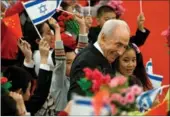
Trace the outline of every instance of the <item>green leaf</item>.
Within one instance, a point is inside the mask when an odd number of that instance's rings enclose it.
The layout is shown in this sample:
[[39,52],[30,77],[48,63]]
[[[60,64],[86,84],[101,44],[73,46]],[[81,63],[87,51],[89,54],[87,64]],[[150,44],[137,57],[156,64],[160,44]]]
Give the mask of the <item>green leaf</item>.
[[83,91],[85,91],[91,88],[92,84],[91,81],[90,81],[85,78],[82,78],[78,81],[77,82]]
[[89,91],[86,91],[86,96],[92,97],[93,95],[93,93]]
[[3,89],[7,90],[12,87],[12,84],[9,82],[8,82],[4,84],[3,83],[2,88],[5,88]]

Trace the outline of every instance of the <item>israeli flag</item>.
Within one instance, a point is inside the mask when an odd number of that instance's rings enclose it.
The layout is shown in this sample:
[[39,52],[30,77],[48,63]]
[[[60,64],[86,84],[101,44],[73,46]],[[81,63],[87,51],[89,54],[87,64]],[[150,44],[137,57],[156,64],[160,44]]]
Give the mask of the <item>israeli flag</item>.
[[146,64],[146,71],[147,75],[150,80],[152,84],[153,88],[157,88],[161,87],[162,79],[163,81],[163,76],[161,75],[154,74],[153,71],[152,59],[150,59]]
[[32,0],[34,1],[30,1],[23,3],[24,7],[33,23],[35,25],[39,24],[45,21],[55,14],[57,8],[59,8],[62,1],[63,0]]
[[140,95],[137,97],[136,101],[138,109],[142,112],[144,112],[148,110],[150,108],[151,108],[156,98],[160,93],[160,91],[161,93],[163,89],[169,87],[169,85],[164,85],[164,86],[154,89],[144,92]]
[[[71,108],[70,116],[82,115],[87,116],[93,116],[95,115],[94,110],[94,108],[92,104],[92,98],[88,97],[84,97],[76,95],[74,95],[73,98],[73,102]],[[105,116],[103,115],[109,115],[110,111],[110,107],[108,105],[104,105],[102,109],[101,110],[100,116],[101,115]]]

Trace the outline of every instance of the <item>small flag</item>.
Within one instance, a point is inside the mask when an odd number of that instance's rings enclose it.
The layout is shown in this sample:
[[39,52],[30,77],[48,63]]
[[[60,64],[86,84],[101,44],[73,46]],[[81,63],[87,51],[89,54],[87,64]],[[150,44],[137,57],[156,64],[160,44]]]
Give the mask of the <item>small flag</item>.
[[153,73],[153,69],[152,60],[151,58],[146,64],[146,72],[148,76],[148,77],[150,80],[152,84],[153,88],[157,88],[161,87],[162,79],[163,81],[163,76],[159,75]]
[[22,32],[21,25],[20,21],[19,16],[20,15],[16,14],[8,17],[3,18],[3,20],[1,21],[3,21],[5,25],[14,36],[19,39],[20,38],[23,36]]
[[144,112],[151,108],[156,98],[160,93],[162,90],[163,89],[169,87],[169,85],[164,85],[164,86],[154,89],[144,92],[140,95],[137,97],[136,101],[138,109],[142,112]]
[[[72,116],[80,115],[91,116],[95,115],[94,107],[93,106],[92,102],[92,98],[88,97],[83,97],[75,95],[73,97],[73,101],[70,114]],[[110,109],[111,108],[107,105],[104,105],[101,110],[100,113],[100,115],[109,115]]]
[[63,0],[33,0],[35,1],[30,1],[23,3],[24,6],[28,14],[34,25],[40,24],[41,23],[45,21],[55,14],[56,13],[56,9],[59,8],[62,1]]

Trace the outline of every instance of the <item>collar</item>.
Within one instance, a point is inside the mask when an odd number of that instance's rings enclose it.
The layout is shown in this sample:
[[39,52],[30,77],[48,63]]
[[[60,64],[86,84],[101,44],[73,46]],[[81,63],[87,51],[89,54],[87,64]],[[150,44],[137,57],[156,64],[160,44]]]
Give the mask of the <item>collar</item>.
[[97,50],[99,50],[99,51],[103,56],[104,54],[98,42],[95,42],[94,45]]

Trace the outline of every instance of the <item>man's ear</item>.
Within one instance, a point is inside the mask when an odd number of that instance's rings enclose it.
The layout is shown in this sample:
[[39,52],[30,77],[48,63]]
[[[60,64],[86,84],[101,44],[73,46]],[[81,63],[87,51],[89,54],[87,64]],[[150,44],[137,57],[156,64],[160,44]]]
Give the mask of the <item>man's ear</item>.
[[101,37],[101,41],[103,44],[106,40],[106,37],[104,33],[102,33]]

